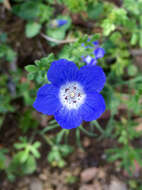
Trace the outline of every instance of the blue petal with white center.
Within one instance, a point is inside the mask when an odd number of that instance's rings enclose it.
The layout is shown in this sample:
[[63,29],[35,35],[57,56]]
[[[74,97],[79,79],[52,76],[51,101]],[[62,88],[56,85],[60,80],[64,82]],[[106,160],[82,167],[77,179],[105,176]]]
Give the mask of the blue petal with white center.
[[59,109],[61,105],[60,106],[60,102],[58,96],[59,89],[54,86],[50,84],[45,84],[47,85],[44,85],[40,88],[39,89],[37,95],[37,97],[35,101],[33,106],[36,110],[45,114],[52,115]]
[[82,117],[78,110],[75,109],[69,110],[67,108],[63,107],[55,113],[55,118],[61,127],[66,129],[70,129],[78,127],[82,122]]
[[91,67],[87,66],[84,66],[80,68],[80,71],[83,76],[84,78],[85,76],[85,80],[83,82],[84,88],[87,90],[91,90],[93,93],[93,91],[100,92],[103,88],[106,81],[106,78],[102,68],[99,66],[95,66]]
[[60,59],[60,60],[52,62],[51,66],[48,71],[47,74],[48,80],[54,84],[56,86],[60,86],[62,84],[66,83],[68,81],[76,80],[80,78],[79,71],[76,65],[72,62],[65,59]]
[[103,97],[99,93],[102,89],[104,85],[105,81],[105,75],[101,67],[97,66],[92,67],[86,66],[79,69],[77,67],[74,63],[65,59],[61,59],[52,63],[50,68],[47,73],[48,79],[52,84],[47,84],[43,86],[38,90],[37,97],[33,105],[36,110],[45,114],[49,115],[53,115],[61,127],[66,129],[70,129],[78,127],[82,122],[83,120],[88,121],[95,120],[100,117],[105,110],[105,103]]
[[81,106],[80,111],[80,112],[82,116],[83,120],[88,121],[90,121],[95,120],[101,116],[101,115],[105,110],[105,103],[103,98],[101,94],[97,93],[98,92],[90,93],[88,91],[87,96],[85,103]]

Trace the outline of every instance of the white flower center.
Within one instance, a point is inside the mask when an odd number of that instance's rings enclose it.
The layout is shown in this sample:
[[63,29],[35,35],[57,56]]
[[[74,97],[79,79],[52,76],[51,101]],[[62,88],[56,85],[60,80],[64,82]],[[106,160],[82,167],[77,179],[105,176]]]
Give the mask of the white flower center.
[[91,56],[87,56],[86,58],[86,62],[89,64],[91,62],[92,58]]
[[59,93],[59,98],[62,104],[69,109],[77,109],[84,103],[86,95],[84,92],[83,87],[77,82],[67,82],[67,83],[61,86]]

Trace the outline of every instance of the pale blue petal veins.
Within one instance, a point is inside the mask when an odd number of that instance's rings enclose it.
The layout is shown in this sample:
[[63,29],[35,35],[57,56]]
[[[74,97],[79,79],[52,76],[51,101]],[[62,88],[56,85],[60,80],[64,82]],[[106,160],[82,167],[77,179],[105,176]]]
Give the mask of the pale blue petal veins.
[[54,86],[50,84],[46,84],[40,88],[39,89],[37,93],[37,97],[33,105],[34,108],[38,111],[43,113],[44,114],[52,115],[59,109],[61,105],[58,97],[59,89]]

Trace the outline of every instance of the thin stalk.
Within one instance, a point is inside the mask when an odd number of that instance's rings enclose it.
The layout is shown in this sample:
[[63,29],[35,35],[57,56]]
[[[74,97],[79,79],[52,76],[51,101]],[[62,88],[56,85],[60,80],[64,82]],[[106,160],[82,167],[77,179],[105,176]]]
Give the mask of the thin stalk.
[[58,124],[57,123],[51,126],[48,126],[41,131],[42,134],[46,133],[46,132],[58,127]]
[[95,124],[96,128],[102,133],[104,133],[104,131],[101,127],[101,126],[97,120],[96,120],[91,123]]
[[81,126],[79,127],[81,131],[82,131],[89,136],[94,137],[95,137],[97,136],[93,133],[88,131],[84,128],[82,127],[84,126]]
[[82,150],[83,148],[83,147],[81,143],[80,136],[80,130],[79,126],[76,130],[76,136],[77,144]]
[[49,139],[51,138],[49,138],[44,134],[40,133],[40,134],[46,142],[48,144],[51,146],[53,146],[54,145],[52,141]]
[[66,129],[63,129],[57,134],[56,139],[56,144],[59,144],[61,141],[63,137],[65,132],[66,132]]

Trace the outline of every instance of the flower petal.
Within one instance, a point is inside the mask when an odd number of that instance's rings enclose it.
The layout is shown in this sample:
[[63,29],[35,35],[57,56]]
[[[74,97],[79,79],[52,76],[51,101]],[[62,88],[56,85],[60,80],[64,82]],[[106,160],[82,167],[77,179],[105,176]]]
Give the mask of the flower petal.
[[79,70],[76,65],[72,62],[65,59],[60,59],[60,60],[52,62],[51,66],[48,71],[47,76],[48,76],[48,80],[52,82],[55,86],[59,86],[64,83],[68,81],[72,81],[76,80],[79,77],[78,72],[79,74]]
[[93,66],[91,65],[96,65],[97,61],[97,59],[92,57],[88,55],[89,56],[84,57],[86,58],[83,57],[83,61],[88,65],[91,66],[89,65]]
[[99,92],[103,89],[106,79],[105,75],[102,68],[98,66],[94,66],[90,67],[88,66],[84,66],[80,68],[80,71],[83,76],[84,78],[85,76],[85,80],[83,82],[85,91],[86,90],[90,90],[94,91]]
[[102,58],[104,56],[105,52],[105,50],[104,49],[99,47],[100,48],[95,49],[94,52],[96,59]]
[[66,129],[70,129],[78,127],[82,122],[82,118],[77,109],[76,111],[75,109],[69,110],[64,107],[63,107],[55,113],[55,118],[61,127]]
[[80,110],[80,114],[82,115],[83,120],[88,121],[96,120],[96,119],[100,117],[105,110],[105,103],[103,98],[102,95],[96,92],[94,93],[88,93],[86,99],[85,103],[81,106]]
[[40,88],[39,89],[37,95],[37,97],[33,105],[33,106],[36,110],[45,114],[52,115],[60,108],[60,103],[58,97],[58,90],[59,92],[58,88],[54,87],[55,86],[48,84],[46,84]]

